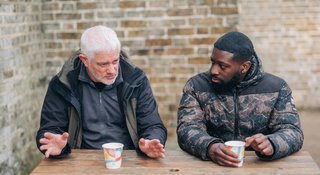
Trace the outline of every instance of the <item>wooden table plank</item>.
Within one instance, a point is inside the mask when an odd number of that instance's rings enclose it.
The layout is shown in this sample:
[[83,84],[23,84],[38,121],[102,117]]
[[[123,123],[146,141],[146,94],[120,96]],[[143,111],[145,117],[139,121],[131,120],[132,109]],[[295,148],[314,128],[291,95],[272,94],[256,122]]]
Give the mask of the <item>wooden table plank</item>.
[[294,175],[308,174],[313,175],[320,175],[320,171],[319,168],[308,152],[301,151],[285,158],[269,162],[261,161],[255,156],[254,152],[246,152],[245,161],[243,167],[237,168],[222,167],[210,161],[203,161],[180,150],[170,150],[166,151],[166,158],[162,159],[154,159],[138,156],[135,151],[124,151],[122,166],[120,169],[112,170],[107,169],[104,164],[103,151],[101,150],[73,150],[71,155],[64,159],[46,159],[41,162],[31,174],[36,175],[47,174],[45,175],[56,174],[137,174],[175,174],[179,175],[200,174],[229,174],[233,175],[256,174],[266,175],[270,174],[281,175],[283,174]]

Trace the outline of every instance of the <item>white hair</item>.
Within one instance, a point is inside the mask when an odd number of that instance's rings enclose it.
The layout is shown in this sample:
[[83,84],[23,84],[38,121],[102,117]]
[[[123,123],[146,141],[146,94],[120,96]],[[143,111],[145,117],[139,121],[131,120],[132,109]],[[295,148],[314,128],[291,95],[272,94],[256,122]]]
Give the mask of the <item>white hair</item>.
[[95,52],[99,52],[104,51],[108,52],[112,51],[116,51],[120,52],[121,45],[116,33],[111,29],[107,27],[100,25],[99,26],[95,26],[87,29],[82,34],[80,43],[81,53],[85,54],[89,59],[92,59]]

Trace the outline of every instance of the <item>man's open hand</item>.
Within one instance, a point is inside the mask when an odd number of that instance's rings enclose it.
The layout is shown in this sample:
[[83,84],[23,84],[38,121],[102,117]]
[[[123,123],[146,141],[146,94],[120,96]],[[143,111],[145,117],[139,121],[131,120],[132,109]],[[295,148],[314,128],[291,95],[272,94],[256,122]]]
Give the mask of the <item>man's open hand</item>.
[[51,155],[53,156],[60,155],[63,148],[66,146],[69,135],[67,132],[63,133],[62,135],[60,134],[55,134],[47,132],[44,134],[44,138],[41,138],[39,141],[41,145],[40,148],[41,151],[47,150],[45,152],[45,156],[47,159]]
[[163,158],[166,156],[164,155],[165,151],[164,146],[162,145],[158,139],[154,139],[150,140],[142,138],[139,141],[139,146],[140,150],[146,154],[148,156],[152,158]]

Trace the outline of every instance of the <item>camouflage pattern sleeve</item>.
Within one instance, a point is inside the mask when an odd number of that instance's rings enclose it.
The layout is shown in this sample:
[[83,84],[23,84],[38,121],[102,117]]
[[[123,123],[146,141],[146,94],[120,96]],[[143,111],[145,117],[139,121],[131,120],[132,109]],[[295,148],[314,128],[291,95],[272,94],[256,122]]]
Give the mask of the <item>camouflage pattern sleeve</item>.
[[298,151],[302,148],[304,137],[303,133],[301,129],[299,116],[295,107],[293,99],[291,90],[288,85],[284,83],[279,93],[278,99],[275,105],[274,110],[272,114],[269,126],[272,134],[268,135],[268,137],[272,144],[274,148],[274,153],[271,157],[267,157],[260,154],[256,154],[263,160],[272,160],[281,158],[291,154]]
[[183,93],[178,111],[177,127],[177,131],[178,143],[181,148],[182,149],[187,152],[204,160],[210,160],[207,154],[208,147],[211,143],[224,142],[217,138],[212,137],[207,133],[206,120],[204,114],[204,112],[198,102],[196,92],[194,92],[192,81],[189,80],[183,89]]

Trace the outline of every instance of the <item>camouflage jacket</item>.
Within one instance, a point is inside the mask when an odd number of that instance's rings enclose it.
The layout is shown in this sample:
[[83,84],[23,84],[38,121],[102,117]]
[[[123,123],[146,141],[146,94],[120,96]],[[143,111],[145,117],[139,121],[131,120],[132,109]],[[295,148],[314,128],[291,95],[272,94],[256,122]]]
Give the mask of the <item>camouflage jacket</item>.
[[215,87],[211,82],[211,75],[209,71],[197,75],[188,80],[184,88],[178,111],[177,132],[179,146],[184,150],[204,160],[210,160],[207,154],[208,148],[211,144],[220,142],[222,143],[229,140],[243,140],[247,137],[259,133],[266,135],[272,144],[274,149],[274,155],[266,157],[256,152],[257,156],[264,160],[271,160],[280,158],[288,155],[301,149],[304,138],[303,133],[300,127],[300,119],[294,104],[290,88],[286,82],[282,79],[273,75],[263,72],[260,61],[256,59],[244,81],[243,81],[233,89],[228,90]]

